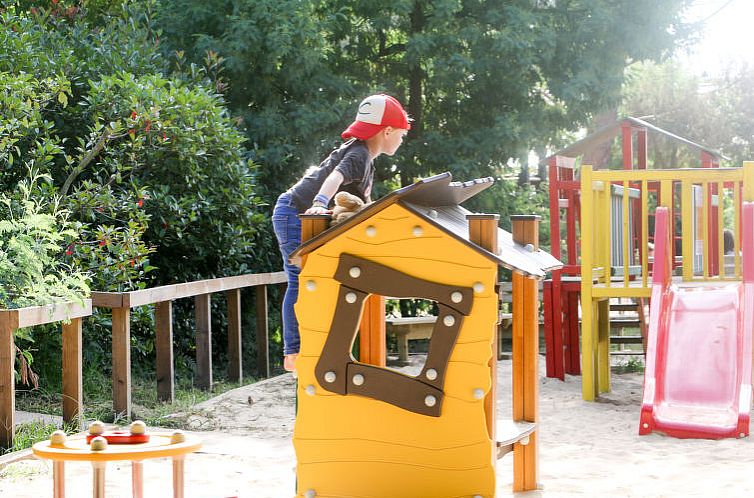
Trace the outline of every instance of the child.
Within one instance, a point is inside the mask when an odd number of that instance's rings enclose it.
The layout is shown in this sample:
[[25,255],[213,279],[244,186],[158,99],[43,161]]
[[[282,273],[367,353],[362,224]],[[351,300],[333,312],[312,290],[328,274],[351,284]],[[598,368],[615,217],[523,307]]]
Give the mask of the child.
[[330,201],[340,189],[360,197],[366,203],[370,202],[374,171],[373,159],[382,154],[394,155],[410,127],[409,118],[399,102],[392,97],[382,94],[367,97],[359,106],[355,120],[342,134],[342,138],[347,141],[329,155],[318,167],[309,172],[292,187],[280,195],[274,208],[272,219],[274,231],[278,240],[288,284],[283,303],[284,368],[288,371],[293,371],[296,356],[299,351],[299,338],[298,323],[293,310],[298,294],[299,268],[289,263],[288,257],[301,244],[301,224],[298,217],[299,213],[312,214],[328,214]]

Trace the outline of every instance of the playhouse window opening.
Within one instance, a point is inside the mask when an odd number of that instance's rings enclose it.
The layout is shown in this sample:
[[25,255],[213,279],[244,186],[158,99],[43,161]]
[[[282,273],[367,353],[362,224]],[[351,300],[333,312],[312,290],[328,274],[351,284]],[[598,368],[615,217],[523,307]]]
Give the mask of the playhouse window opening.
[[424,299],[410,298],[401,299],[386,298],[386,334],[387,368],[411,376],[416,376],[421,372],[425,365],[432,337],[432,333],[438,313],[438,306],[436,301]]

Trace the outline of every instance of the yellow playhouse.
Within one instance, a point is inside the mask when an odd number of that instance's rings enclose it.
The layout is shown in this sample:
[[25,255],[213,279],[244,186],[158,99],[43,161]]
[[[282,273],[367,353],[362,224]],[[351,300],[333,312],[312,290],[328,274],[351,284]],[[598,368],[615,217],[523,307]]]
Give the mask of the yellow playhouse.
[[[303,243],[291,257],[302,268],[296,313],[300,324],[301,350],[296,365],[298,376],[298,409],[293,439],[297,457],[297,497],[399,498],[404,497],[493,497],[495,493],[495,462],[499,455],[514,450],[514,490],[537,488],[536,444],[537,376],[537,280],[561,263],[538,248],[537,217],[525,216],[515,219],[513,235],[497,227],[498,215],[473,214],[458,205],[493,184],[490,178],[463,183],[452,182],[450,173],[444,173],[392,192],[344,222],[328,229],[315,218],[303,217]],[[361,322],[367,318],[371,295],[435,300],[439,313],[430,341],[425,365],[416,377],[385,368],[384,355],[354,360],[352,350]],[[496,334],[499,311],[497,287],[499,265],[514,271],[514,340],[513,421],[499,422],[496,413]],[[374,328],[363,327],[359,342],[384,345],[384,314],[371,312]]]

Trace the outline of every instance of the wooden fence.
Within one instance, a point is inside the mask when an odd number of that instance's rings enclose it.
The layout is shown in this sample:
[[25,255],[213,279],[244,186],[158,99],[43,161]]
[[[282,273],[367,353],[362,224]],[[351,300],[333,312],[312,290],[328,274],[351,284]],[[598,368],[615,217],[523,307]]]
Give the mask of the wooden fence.
[[172,300],[194,297],[196,318],[196,386],[203,389],[210,389],[212,385],[212,355],[210,297],[213,293],[225,292],[228,304],[228,379],[233,382],[242,382],[241,329],[241,310],[240,289],[248,287],[256,287],[256,322],[257,368],[261,376],[269,377],[267,285],[286,283],[284,271],[275,273],[251,274],[162,286],[154,288],[120,293],[104,292],[92,292],[92,306],[112,309],[112,376],[113,408],[115,413],[131,418],[130,309],[142,306],[155,304],[155,332],[157,392],[160,400],[172,402],[174,398],[174,380],[172,306]]
[[63,322],[62,331],[62,404],[64,421],[69,422],[81,421],[81,415],[83,411],[82,378],[82,317],[90,316],[92,305],[90,300],[85,300],[83,304],[65,303],[53,305],[0,310],[0,447],[10,447],[13,443],[15,428],[15,381],[14,370],[15,352],[14,335],[16,330],[32,326]]

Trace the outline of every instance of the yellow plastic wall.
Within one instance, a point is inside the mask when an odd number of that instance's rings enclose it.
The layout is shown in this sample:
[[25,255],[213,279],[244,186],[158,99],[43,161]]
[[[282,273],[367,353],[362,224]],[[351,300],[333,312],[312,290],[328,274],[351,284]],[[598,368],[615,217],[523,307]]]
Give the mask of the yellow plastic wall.
[[[486,394],[492,386],[489,364],[492,355],[497,316],[497,297],[495,293],[497,266],[464,243],[451,237],[399,205],[395,204],[347,231],[308,255],[300,279],[300,294],[296,308],[301,334],[301,352],[296,364],[298,375],[298,410],[294,433],[297,467],[298,497],[312,491],[319,497],[380,498],[493,497],[495,486],[495,445],[486,429],[484,399],[474,398],[474,389],[482,389]],[[471,287],[481,282],[484,290],[475,293],[471,315],[465,318],[449,363],[445,384],[445,396],[440,417],[419,415],[381,401],[355,395],[342,396],[323,390],[315,378],[314,371],[333,318],[340,283],[332,279],[342,252],[373,260],[415,277],[449,285]],[[314,395],[307,394],[306,386],[314,386]]]

